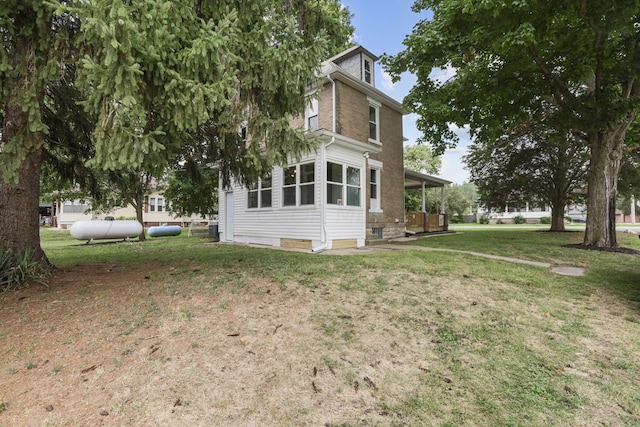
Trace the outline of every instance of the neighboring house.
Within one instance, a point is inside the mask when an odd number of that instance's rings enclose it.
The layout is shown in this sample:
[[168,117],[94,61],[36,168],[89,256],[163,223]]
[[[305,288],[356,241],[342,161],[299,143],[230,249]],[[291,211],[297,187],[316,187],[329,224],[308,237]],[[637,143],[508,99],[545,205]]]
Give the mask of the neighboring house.
[[292,161],[286,168],[274,167],[271,176],[262,180],[254,187],[249,188],[236,184],[219,189],[219,228],[221,241],[248,243],[319,250],[364,246],[368,239],[388,239],[405,235],[403,144],[402,118],[407,112],[399,102],[375,88],[374,65],[377,57],[361,46],[355,46],[323,63],[317,85],[308,92],[312,100],[304,116],[293,120],[292,127],[304,126],[320,140],[316,151],[296,161]]
[[[77,201],[60,201],[53,206],[53,217],[45,221],[61,229],[68,229],[74,222],[82,220],[96,220],[105,219],[106,217],[136,219],[136,213],[134,208],[130,205],[122,208],[115,208],[109,212],[97,214],[89,212],[90,206],[81,202]],[[191,221],[200,219],[200,216],[195,215],[190,217],[177,217],[168,211],[167,201],[161,193],[151,193],[146,199],[143,214],[143,222],[145,226],[151,226],[164,224],[175,225],[188,225]]]
[[[523,217],[527,223],[540,223],[543,218],[551,218],[551,207],[542,203],[527,203],[523,206],[516,206],[508,205],[501,211],[497,210],[487,211],[483,208],[478,209],[477,218],[478,222],[481,216],[486,215],[489,219],[490,223],[514,223],[516,217]],[[570,220],[576,222],[586,222],[586,206],[581,204],[573,204],[565,207],[565,217]]]

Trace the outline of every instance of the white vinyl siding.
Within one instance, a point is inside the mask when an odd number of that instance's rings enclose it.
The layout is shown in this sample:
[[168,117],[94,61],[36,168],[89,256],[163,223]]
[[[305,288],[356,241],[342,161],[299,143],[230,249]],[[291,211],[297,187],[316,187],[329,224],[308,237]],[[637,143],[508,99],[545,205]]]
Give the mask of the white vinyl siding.
[[[234,209],[234,225],[233,229],[234,241],[242,243],[254,243],[278,246],[281,238],[296,239],[308,239],[319,243],[321,239],[321,230],[318,186],[305,182],[298,184],[298,176],[302,179],[312,179],[314,183],[319,181],[318,172],[315,166],[309,178],[308,173],[309,165],[300,172],[300,166],[307,164],[314,165],[312,158],[301,159],[301,164],[292,165],[297,172],[292,173],[292,169],[275,167],[271,177],[271,209],[258,209],[248,208],[248,190],[236,184],[232,185]],[[303,186],[304,201],[309,204],[284,205],[285,188],[294,188],[288,191],[295,195]],[[296,185],[292,187],[287,187],[284,182],[293,182],[291,176],[296,177]],[[225,212],[225,207],[219,206],[219,212]],[[225,200],[221,196],[219,200]]]
[[[302,158],[300,162],[284,168],[275,167],[272,174],[272,207],[268,209],[248,208],[248,193],[247,189],[235,184],[231,187],[234,193],[233,202],[233,241],[241,243],[253,243],[278,246],[281,239],[299,239],[310,240],[313,247],[318,247],[326,243],[331,247],[331,240],[356,239],[359,245],[363,245],[366,233],[365,226],[365,211],[362,191],[366,182],[365,160],[361,153],[334,144],[326,152],[326,161],[322,165],[317,157]],[[340,165],[343,181],[340,185],[340,195],[345,202],[343,205],[327,204],[325,191],[328,183],[326,175],[327,162]],[[224,193],[221,188],[220,206],[219,210],[223,216],[226,211]],[[286,205],[284,201],[288,194],[295,195],[295,206],[292,195],[289,201],[290,205]],[[357,200],[358,206],[349,206],[346,202],[350,199]],[[221,217],[220,226],[224,235],[224,221]],[[286,188],[294,189],[285,191]]]
[[[366,232],[365,225],[366,215],[364,205],[361,201],[360,206],[351,206],[326,203],[326,194],[325,199],[326,227],[329,240],[348,239],[357,239],[364,242]],[[360,170],[360,183],[365,182],[365,178],[361,174],[366,170],[364,159],[361,153],[342,147],[333,145],[327,152],[327,162],[331,163],[340,164],[346,167],[356,168]]]

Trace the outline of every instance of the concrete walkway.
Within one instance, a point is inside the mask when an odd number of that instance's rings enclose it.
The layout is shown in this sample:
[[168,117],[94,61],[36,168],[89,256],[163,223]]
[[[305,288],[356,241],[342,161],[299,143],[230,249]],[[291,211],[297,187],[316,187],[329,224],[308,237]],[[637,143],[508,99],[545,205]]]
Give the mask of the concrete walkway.
[[[381,252],[414,250],[419,251],[433,251],[457,253],[497,260],[501,261],[528,265],[548,269],[555,274],[574,276],[584,276],[586,273],[586,268],[578,266],[568,265],[555,265],[548,263],[521,259],[496,255],[473,251],[461,250],[442,248],[434,248],[414,245],[402,244],[398,244],[393,242],[409,242],[418,240],[414,237],[406,237],[392,240],[390,243],[380,244],[358,248],[336,249],[324,250],[316,253],[317,255],[328,256],[362,255]],[[309,253],[308,250],[293,248],[287,248],[268,246],[253,244],[248,244],[247,246],[263,248],[268,248],[287,251],[302,252]],[[236,244],[234,243],[222,243],[225,244]]]
[[[361,248],[328,250],[320,253],[323,255],[352,255],[391,251],[417,250],[420,251],[433,251],[459,253],[480,257],[508,262],[523,264],[548,269],[556,274],[574,276],[584,276],[586,273],[586,269],[582,267],[569,265],[553,265],[549,263],[502,256],[472,251],[441,248],[435,248],[412,245],[401,245],[389,243],[385,244],[366,246]],[[415,240],[415,238],[397,239],[396,241],[410,241]]]

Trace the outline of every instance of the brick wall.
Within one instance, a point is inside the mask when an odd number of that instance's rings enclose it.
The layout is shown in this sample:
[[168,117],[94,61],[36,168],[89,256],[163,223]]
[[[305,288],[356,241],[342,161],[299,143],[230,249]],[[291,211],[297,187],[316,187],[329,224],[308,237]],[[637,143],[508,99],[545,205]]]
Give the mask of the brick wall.
[[[318,102],[318,117],[319,121],[318,125],[320,129],[332,130],[332,87],[331,83],[326,80],[328,79],[323,79],[322,83],[323,85],[320,90]],[[293,128],[301,127],[306,125],[305,120],[305,114],[298,116],[291,119],[290,123]]]
[[345,136],[364,142],[368,141],[369,130],[368,109],[369,104],[367,99],[367,95],[352,88],[346,85],[340,81],[336,81],[337,117],[338,117],[337,132]]
[[[371,154],[369,158],[383,162],[383,168],[381,174],[381,201],[382,213],[367,213],[367,230],[370,234],[372,228],[384,228],[384,238],[401,237],[404,233],[404,182],[403,147],[402,114],[383,104],[380,108],[380,141],[382,145],[382,151],[378,154]],[[338,133],[360,141],[367,142],[369,137],[369,103],[366,94],[337,81],[338,115]],[[367,212],[369,208],[369,171],[367,171],[366,191],[367,195]]]
[[[369,173],[367,169],[367,179],[362,188],[366,191],[367,209],[367,232],[371,233],[371,228],[383,228],[383,238],[390,238],[404,236],[404,180],[402,114],[383,104],[380,108],[380,140],[382,144],[382,151],[377,154],[371,154],[369,158],[383,162],[383,168],[381,174],[381,201],[382,213],[369,213]],[[368,142],[369,134],[369,102],[365,93],[350,87],[336,79],[336,132],[350,138],[364,142]],[[321,90],[318,104],[319,116],[319,128],[331,130],[333,126],[332,119],[333,106],[332,101],[332,83],[325,79]],[[297,117],[292,122],[293,126],[304,124],[304,117]]]
[[[400,237],[404,235],[404,182],[403,149],[402,115],[396,111],[383,104],[380,109],[380,139],[382,143],[382,151],[378,154],[372,154],[369,158],[383,162],[383,168],[381,174],[381,206],[384,213],[368,213],[367,220],[367,228],[369,232],[372,227],[384,227],[384,238]],[[370,190],[368,184],[367,194]],[[395,222],[397,218],[399,222]]]

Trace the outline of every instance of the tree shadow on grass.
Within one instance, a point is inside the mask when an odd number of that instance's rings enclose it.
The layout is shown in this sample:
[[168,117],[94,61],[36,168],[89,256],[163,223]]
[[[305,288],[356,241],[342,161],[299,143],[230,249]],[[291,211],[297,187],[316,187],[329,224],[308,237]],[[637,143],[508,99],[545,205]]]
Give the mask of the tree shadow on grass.
[[580,244],[565,244],[567,245],[562,245],[562,247],[578,249],[587,250],[591,250],[603,252],[620,253],[632,255],[640,255],[640,251],[631,248],[621,247],[611,248]]

